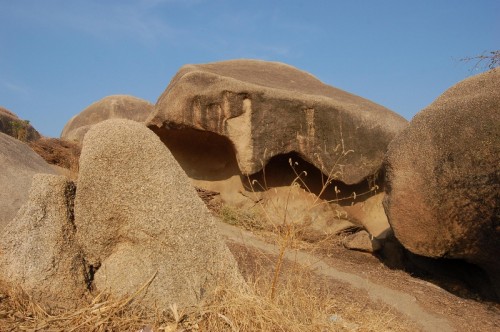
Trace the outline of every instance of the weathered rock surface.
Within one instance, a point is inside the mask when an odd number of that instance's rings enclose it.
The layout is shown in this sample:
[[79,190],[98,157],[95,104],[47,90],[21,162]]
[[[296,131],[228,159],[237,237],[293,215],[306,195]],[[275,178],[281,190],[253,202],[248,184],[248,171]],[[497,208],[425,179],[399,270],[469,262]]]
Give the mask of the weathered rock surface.
[[71,141],[82,142],[85,135],[92,126],[100,122],[108,119],[121,118],[133,120],[139,122],[144,122],[148,116],[152,111],[154,106],[149,102],[145,100],[131,96],[123,95],[110,95],[92,104],[84,110],[70,119],[63,129],[61,134],[61,138]]
[[74,307],[83,302],[88,294],[86,286],[84,263],[80,251],[74,241],[74,229],[72,209],[75,188],[73,184],[62,176],[43,174],[36,174],[33,179],[28,201],[21,209],[14,220],[8,225],[0,239],[0,277],[4,282],[15,286],[19,286],[34,300],[52,308],[69,308]]
[[369,197],[369,198],[364,201],[345,206],[342,208],[347,212],[348,219],[360,224],[373,236],[378,239],[384,239],[390,231],[390,226],[387,219],[382,202],[385,194],[382,192]]
[[37,173],[42,173],[55,174],[55,171],[38,155],[24,143],[0,132],[0,230],[15,217],[17,212],[28,199],[33,175]]
[[[158,100],[153,113],[146,122],[160,137],[172,135],[173,129],[189,128],[215,133],[228,139],[234,147],[238,167],[243,175],[255,174],[274,156],[294,151],[325,173],[340,171],[340,180],[347,184],[355,184],[372,175],[380,168],[388,144],[396,134],[406,127],[407,121],[386,108],[367,100],[323,83],[311,75],[285,64],[252,60],[235,60],[199,65],[189,65],[182,67]],[[349,150],[355,151],[341,158],[343,153]],[[193,165],[182,165],[187,169]]]
[[0,132],[8,135],[25,142],[33,141],[38,139],[42,136],[29,124],[29,121],[21,120],[17,115],[10,111],[0,106]]
[[384,204],[389,221],[397,237],[405,247],[414,253],[425,256],[464,259],[486,269],[496,284],[500,295],[500,70],[496,69],[467,79],[450,88],[428,107],[415,116],[409,127],[390,144],[387,156],[387,194]]
[[355,233],[348,236],[343,242],[344,246],[348,249],[372,253],[379,250],[381,246],[378,240],[374,238],[365,230],[360,231]]
[[132,294],[153,278],[152,282],[142,296],[142,301],[146,304],[166,307],[173,302],[181,306],[195,305],[213,287],[219,284],[241,286],[242,281],[234,259],[217,233],[213,217],[196,193],[185,173],[155,134],[142,124],[128,120],[107,120],[95,126],[85,136],[80,162],[80,171],[75,204],[75,222],[77,229],[77,240],[81,244],[89,270],[96,270],[94,277],[94,286],[97,291],[108,291],[117,296]]

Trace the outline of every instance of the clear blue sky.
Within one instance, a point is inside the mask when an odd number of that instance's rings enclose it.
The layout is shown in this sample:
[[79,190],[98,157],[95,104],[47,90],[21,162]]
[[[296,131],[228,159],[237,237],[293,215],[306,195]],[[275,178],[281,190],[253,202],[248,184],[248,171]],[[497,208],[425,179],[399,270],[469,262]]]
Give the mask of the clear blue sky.
[[326,83],[375,101],[410,119],[449,87],[472,74],[472,65],[458,60],[500,48],[500,0],[351,0],[337,1],[165,0],[0,0],[0,105],[29,120],[45,136],[58,137],[66,122],[93,102],[111,94],[127,94],[146,99],[154,103],[179,68],[186,63],[203,63],[238,58],[252,58],[284,62],[311,73]]

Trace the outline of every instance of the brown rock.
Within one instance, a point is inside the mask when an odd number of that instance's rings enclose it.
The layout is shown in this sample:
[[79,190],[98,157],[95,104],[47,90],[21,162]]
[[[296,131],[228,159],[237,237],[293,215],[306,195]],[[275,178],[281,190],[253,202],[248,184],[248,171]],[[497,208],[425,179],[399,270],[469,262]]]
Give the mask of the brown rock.
[[243,284],[234,259],[218,234],[212,216],[197,194],[186,175],[166,148],[154,133],[141,124],[129,120],[115,119],[103,122],[93,127],[85,136],[80,162],[80,170],[75,205],[75,221],[77,228],[77,239],[81,243],[89,269],[96,269],[94,284],[97,291],[108,291],[115,296],[124,296],[135,292],[153,278],[151,283],[140,299],[146,304],[164,307],[176,302],[179,306],[195,305],[218,284],[239,286]]
[[21,209],[14,220],[8,225],[0,239],[0,278],[6,283],[15,287],[19,286],[35,301],[52,308],[73,308],[85,301],[87,295],[84,264],[80,251],[74,241],[75,228],[73,222],[72,208],[75,189],[74,185],[64,177],[55,175],[37,174],[33,179],[28,201]]
[[380,243],[367,232],[363,230],[350,235],[344,240],[344,246],[348,249],[362,251],[372,253],[379,250],[381,247]]
[[425,256],[464,259],[485,268],[496,282],[500,294],[500,81],[500,70],[496,69],[467,79],[450,88],[428,107],[415,116],[409,127],[390,144],[387,156],[387,195],[384,203],[388,218],[397,238],[408,249],[414,253]]
[[100,122],[108,119],[119,118],[129,119],[139,122],[144,122],[153,109],[153,105],[145,100],[130,96],[124,95],[113,95],[104,98],[94,103],[78,114],[73,117],[65,126],[61,134],[61,138],[71,141],[76,141],[81,143],[86,132],[94,125]]
[[77,177],[79,167],[78,164],[79,158],[81,151],[81,146],[78,142],[73,142],[62,139],[52,138],[45,138],[45,137],[29,143],[29,146],[49,164],[55,166],[54,168],[58,174],[64,175],[72,179],[76,179]]
[[0,132],[0,231],[5,227],[6,223],[10,222],[15,216],[20,207],[28,200],[28,195],[32,180],[33,175],[37,173],[42,173],[55,174],[54,170],[39,156],[24,143]]
[[385,194],[382,192],[369,197],[369,198],[364,201],[355,203],[352,205],[344,206],[343,208],[346,212],[349,219],[361,225],[373,236],[379,239],[382,239],[386,237],[390,230],[390,226],[387,219],[382,202]]
[[42,136],[29,124],[29,121],[25,120],[21,120],[17,115],[2,107],[0,107],[0,133],[4,133],[15,138],[25,142],[33,141],[38,139]]
[[[235,149],[237,166],[244,176],[258,172],[274,156],[294,151],[325,173],[339,171],[340,180],[348,184],[355,184],[376,172],[380,167],[388,144],[393,137],[407,125],[407,121],[398,115],[383,107],[365,99],[327,85],[307,73],[285,64],[252,60],[235,60],[199,65],[189,65],[182,67],[158,100],[154,112],[146,123],[166,141],[171,139],[173,129],[189,128],[214,133],[227,139]],[[341,157],[348,150],[355,151]],[[188,169],[194,165],[182,165]]]

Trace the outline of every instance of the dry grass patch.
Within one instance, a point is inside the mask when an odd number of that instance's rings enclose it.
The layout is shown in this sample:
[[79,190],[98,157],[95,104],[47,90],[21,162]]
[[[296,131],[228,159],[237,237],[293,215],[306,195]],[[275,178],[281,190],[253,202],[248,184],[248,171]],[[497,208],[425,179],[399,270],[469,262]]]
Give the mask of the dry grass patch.
[[233,289],[218,287],[210,299],[196,307],[188,308],[179,308],[174,304],[166,308],[146,308],[134,302],[135,296],[125,299],[113,300],[102,294],[96,297],[93,302],[84,307],[73,310],[49,312],[33,301],[19,289],[12,289],[0,298],[0,331],[7,331],[195,331],[288,331],[292,332],[305,331],[417,331],[416,326],[387,307],[369,301],[365,294],[354,291],[345,285],[317,275],[313,272],[292,262],[285,261],[282,268],[275,297],[271,298],[270,293],[274,265],[277,258],[237,244],[229,244],[250,287],[250,292],[241,293]]

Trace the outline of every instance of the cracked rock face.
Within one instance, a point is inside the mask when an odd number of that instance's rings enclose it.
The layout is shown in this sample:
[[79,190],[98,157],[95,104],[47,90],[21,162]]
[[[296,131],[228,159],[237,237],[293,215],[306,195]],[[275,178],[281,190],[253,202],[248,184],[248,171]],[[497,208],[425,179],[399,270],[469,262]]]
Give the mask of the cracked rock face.
[[51,308],[75,308],[84,302],[89,293],[86,286],[84,262],[79,247],[74,241],[75,229],[73,222],[73,213],[72,209],[75,190],[74,184],[63,176],[43,174],[36,174],[33,179],[28,202],[21,209],[14,220],[7,226],[0,240],[0,279],[9,284],[21,287],[34,300]]
[[384,205],[390,223],[399,241],[412,252],[425,256],[464,259],[489,271],[500,295],[500,217],[499,213],[500,199],[500,71],[496,69],[467,79],[450,88],[429,106],[414,117],[409,126],[390,144],[387,156],[387,184]]
[[87,264],[95,269],[94,286],[97,291],[107,291],[116,296],[131,295],[153,278],[152,282],[140,298],[144,304],[168,307],[172,302],[182,306],[196,305],[211,288],[220,283],[238,286],[243,284],[234,259],[217,232],[213,218],[186,175],[160,139],[144,125],[130,120],[116,119],[100,123],[90,130],[85,137],[80,160],[80,169],[75,206],[75,222],[77,229],[77,240],[81,244]]
[[153,109],[153,105],[145,100],[131,96],[123,95],[110,95],[94,103],[68,121],[61,134],[61,138],[72,141],[82,142],[85,135],[93,125],[108,119],[121,118],[132,120],[139,122],[144,122]]
[[[200,65],[187,65],[181,68],[157,102],[154,112],[147,120],[147,125],[161,137],[168,131],[188,128],[210,132],[226,137],[234,147],[238,168],[244,176],[258,172],[274,156],[294,151],[326,174],[333,170],[341,172],[340,180],[347,184],[356,184],[378,171],[382,163],[387,146],[394,136],[407,126],[407,121],[395,113],[375,103],[323,83],[311,75],[285,64],[253,60],[234,60]],[[342,153],[350,150],[354,151],[341,158]]]

